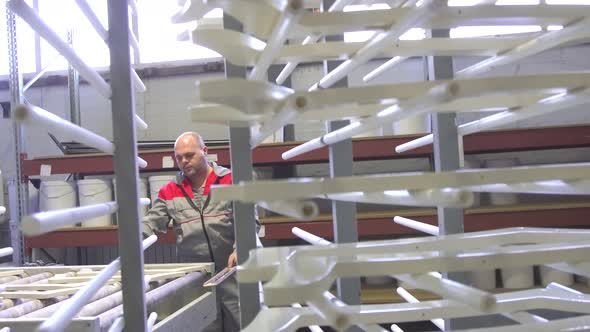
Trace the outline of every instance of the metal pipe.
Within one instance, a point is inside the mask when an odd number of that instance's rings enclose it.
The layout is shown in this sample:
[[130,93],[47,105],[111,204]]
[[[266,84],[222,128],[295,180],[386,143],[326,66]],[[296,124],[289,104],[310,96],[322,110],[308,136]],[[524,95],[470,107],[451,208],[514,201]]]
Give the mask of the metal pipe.
[[[80,9],[90,22],[96,32],[103,41],[108,45],[108,31],[104,28],[102,24],[92,9],[91,9],[86,0],[75,0]],[[133,82],[137,90],[141,92],[145,92],[146,88],[144,84],[134,70],[132,70],[132,76]],[[129,34],[131,45],[136,53],[140,52],[139,48],[139,44],[135,36],[130,29]],[[143,128],[142,124],[139,124],[142,129],[148,128]]]
[[389,46],[409,29],[430,18],[438,10],[446,7],[444,1],[434,0],[424,0],[421,6],[416,8],[403,17],[392,25],[390,29],[376,34],[359,49],[351,58],[345,61],[326,75],[317,83],[310,88],[310,91],[320,88],[328,88],[338,81],[343,78],[360,65],[376,57],[382,49]]
[[17,318],[29,313],[43,308],[46,304],[51,303],[51,304],[57,302],[56,300],[41,300],[35,299],[9,308],[4,310],[0,311],[0,319]]
[[4,284],[5,285],[18,285],[34,283],[47,283],[48,281],[47,279],[52,277],[54,274],[50,272],[45,272],[43,273],[35,274],[28,277],[23,278]]
[[364,76],[362,79],[364,83],[367,83],[372,80],[379,76],[391,68],[406,60],[407,58],[408,57],[396,56],[386,62],[376,68]]
[[83,221],[117,212],[118,206],[116,202],[106,202],[108,203],[103,203],[73,208],[50,211],[41,212],[25,217],[21,227],[23,233],[29,236],[33,236],[43,234],[57,229],[66,226],[74,225]]
[[[585,87],[582,89],[578,89],[565,93],[560,93],[544,99],[532,105],[522,108],[501,112],[458,126],[458,134],[463,136],[474,133],[493,129],[519,121],[551,113],[590,102],[590,89]],[[401,153],[433,143],[433,135],[430,134],[397,146],[394,151]]]
[[279,16],[278,21],[275,25],[271,34],[267,41],[265,48],[259,56],[256,64],[253,68],[249,76],[249,80],[266,80],[267,71],[282,46],[287,38],[287,33],[289,29],[298,19],[304,10],[303,1],[301,0],[289,0]]
[[43,68],[31,79],[24,85],[22,91],[25,92],[36,82],[38,81],[38,79],[42,77],[56,61],[62,57],[61,54],[58,54]]
[[499,192],[524,193],[547,194],[572,195],[590,195],[590,180],[569,181],[553,180],[549,181],[545,181],[530,183],[500,184],[493,184],[469,187],[469,189],[478,192]]
[[[37,332],[63,331],[67,327],[71,320],[81,309],[114,274],[119,270],[121,266],[119,257],[117,258],[103,269],[102,269],[100,273],[77,292],[62,306],[50,317],[46,320],[38,327]],[[156,242],[157,236],[153,235],[143,240],[143,251]]]
[[332,244],[331,242],[324,239],[320,237],[308,232],[297,227],[293,227],[291,231],[296,236],[311,244],[316,245],[328,245]]
[[[25,299],[21,298],[17,299],[5,299],[2,301],[2,305],[0,313],[0,317],[5,318],[19,318],[29,312],[36,310],[41,306],[46,306],[64,299],[68,296],[62,296],[51,299],[43,299],[36,302],[30,299]],[[33,283],[47,283],[49,278],[53,276],[53,273],[45,272],[14,280],[4,283],[0,287],[2,293],[11,285],[21,285]]]
[[[68,96],[69,102],[70,122],[71,122],[79,126],[82,124],[80,108],[80,79],[78,71],[75,68],[68,64]],[[67,35],[68,39],[68,43],[73,47],[74,39],[74,33],[73,29],[70,29]]]
[[0,257],[9,256],[15,251],[11,249],[13,248],[11,247],[7,247],[5,248],[1,248],[0,251]]
[[502,315],[517,322],[521,324],[541,323],[545,323],[549,321],[549,320],[537,315],[531,314],[525,311],[521,311],[519,312],[507,313],[503,313]]
[[299,145],[283,153],[282,158],[286,160],[327,145],[333,144],[352,137],[353,136],[384,125],[384,123],[389,123],[397,121],[403,118],[428,112],[441,103],[445,103],[458,98],[462,91],[461,85],[456,82],[451,83],[442,83],[430,89],[426,95],[413,98],[404,102],[388,107],[375,115],[361,121],[351,123],[351,124]]
[[[83,307],[80,311],[77,316],[79,317],[90,316],[96,316],[105,312],[121,304],[123,300],[123,295],[121,291],[121,284],[118,283],[117,290],[112,290],[105,291],[104,295],[99,297],[97,296],[95,300]],[[156,287],[155,284],[150,284],[149,280],[149,276],[145,276],[145,287],[146,291],[150,291]]]
[[[134,124],[138,126],[140,129],[145,130],[148,128],[148,124],[141,118],[135,112],[134,115]],[[131,70],[131,75],[132,77],[137,75],[134,70]],[[146,91],[145,86],[143,86],[143,91]],[[144,84],[142,83],[141,83],[142,85]]]
[[[194,272],[169,282],[146,293],[146,305],[149,310],[153,310],[152,306],[162,300],[163,298],[184,292],[186,288],[194,287],[206,280],[206,274],[201,272]],[[110,326],[116,318],[122,316],[123,312],[123,306],[120,305],[105,312],[98,316],[100,322],[101,330],[106,330],[106,327]]]
[[[297,61],[289,61],[285,66],[279,74],[276,79],[276,83],[280,85],[284,83],[284,82],[289,76],[297,66],[300,63]],[[329,7],[328,12],[340,11],[347,5],[353,2],[355,0],[337,0]],[[318,41],[322,37],[318,35],[309,35],[303,40],[302,45],[312,44]]]
[[[367,83],[375,78],[379,76],[389,69],[406,60],[409,57],[395,56],[370,72],[362,78],[364,83]],[[401,3],[401,6],[395,6],[397,7],[407,7],[414,6],[417,1],[415,0],[405,1],[405,2]],[[395,7],[391,5],[389,5],[393,8]]]
[[114,153],[114,144],[103,137],[63,119],[56,115],[39,107],[30,105],[19,105],[15,110],[15,119],[20,122],[29,125],[41,125],[49,131],[54,131],[76,141],[110,154]]
[[83,61],[73,50],[70,46],[59,37],[39,16],[35,11],[26,4],[24,0],[10,0],[7,4],[8,8],[20,16],[26,22],[42,37],[70,62],[91,85],[101,94],[109,99],[111,95],[110,87],[100,75]]
[[435,236],[439,236],[439,227],[410,219],[399,216],[395,216],[393,220],[396,223],[407,227],[416,230]]
[[138,10],[136,0],[128,0],[128,4],[131,9],[134,13],[138,13]]
[[[401,297],[409,303],[419,303],[420,301],[402,287],[397,287],[396,291]],[[436,319],[429,320],[442,331],[445,331],[444,320],[440,318],[436,318]]]
[[[587,18],[574,23],[563,29],[544,34],[499,55],[485,60],[475,64],[456,73],[457,77],[463,77],[470,76],[482,73],[492,69],[496,66],[504,65],[555,47],[570,40],[582,38],[588,35],[590,20]],[[431,134],[395,147],[396,152],[401,153],[423,146],[427,145],[433,142],[433,135]],[[509,110],[483,119],[493,120],[499,122],[492,124],[488,124],[488,130],[492,127],[497,127],[517,120],[506,119],[513,116]],[[539,115],[549,113],[565,107],[557,108],[553,105],[550,109],[545,112],[539,112]],[[526,118],[537,116],[537,114],[529,113]],[[471,122],[474,126],[479,120]],[[525,113],[523,109],[516,113]],[[458,130],[461,135],[461,125]],[[499,119],[506,117],[503,122]],[[476,131],[483,131],[482,128]],[[532,105],[532,109],[537,105]]]
[[[357,326],[361,328],[363,330],[369,332],[380,332],[387,331],[379,326],[380,325],[374,324],[357,324]],[[347,303],[345,303],[333,294],[330,292],[326,292],[325,291],[324,296],[336,306],[339,307],[345,307]]]
[[[94,295],[87,305],[83,307],[77,316],[93,316],[109,309],[116,305],[118,305],[122,302],[116,302],[110,306],[102,306],[104,302],[103,300],[107,299],[111,300],[113,296],[121,293],[121,283],[118,282],[111,285],[106,285],[100,288],[98,292]],[[21,318],[45,318],[49,317],[60,307],[65,303],[63,302],[59,302],[23,316]]]
[[466,304],[484,312],[492,310],[497,302],[496,297],[492,294],[466,285],[452,280],[429,274],[425,274],[413,275],[406,274],[402,275],[395,275],[394,277],[416,288],[428,290],[441,296],[447,298]]
[[[140,48],[139,43],[135,35],[131,29],[130,27],[129,32],[129,36],[130,44],[135,53],[139,54],[140,52]],[[131,78],[134,80],[134,84],[136,84],[135,79],[136,79],[140,78],[137,76]],[[143,90],[139,90],[141,91],[145,91],[145,86],[143,86]],[[131,70],[134,72],[135,72],[133,69]]]
[[257,133],[253,135],[250,140],[251,149],[253,149],[259,145],[267,137],[271,135],[276,131],[293,121],[297,115],[305,110],[307,105],[307,99],[303,96],[298,96],[294,100],[288,99],[282,109],[269,120],[268,122],[264,123]]
[[104,28],[102,24],[92,9],[89,5],[86,0],[74,0],[82,12],[86,17],[96,32],[102,40],[108,40],[108,31]]
[[158,315],[156,312],[152,312],[149,316],[147,320],[147,329],[146,327],[147,332],[152,332],[154,326],[157,319]]
[[257,205],[265,209],[276,213],[294,218],[300,220],[309,220],[318,216],[319,214],[319,209],[318,205],[314,201],[308,200],[297,200],[295,201],[261,201]]
[[122,316],[115,319],[115,320],[108,330],[108,332],[122,332],[124,328],[124,319]]
[[408,190],[391,190],[380,192],[356,192],[336,194],[326,194],[316,197],[334,200],[381,204],[401,205],[410,206],[424,206],[428,207],[432,206],[453,207],[467,207],[473,205],[474,196],[472,192],[468,190],[452,188],[446,188],[442,189]]
[[[307,327],[311,332],[324,332],[322,328],[320,326],[316,325],[312,325]],[[292,305],[292,307],[297,308],[301,308],[302,306],[300,304],[296,303]],[[293,229],[295,229],[294,227]]]
[[0,284],[8,283],[19,279],[19,277],[17,276],[9,276],[5,277],[1,277],[0,280]]
[[398,325],[394,324],[392,324],[391,327],[390,326],[392,332],[404,332]]
[[343,331],[347,329],[352,323],[347,315],[339,309],[337,305],[332,301],[329,292],[324,292],[307,301],[307,305],[319,316],[326,321],[327,324],[333,327],[339,331]]
[[[105,138],[88,130],[74,124],[48,111],[33,105],[19,105],[15,110],[15,119],[20,122],[27,125],[41,125],[48,130],[52,130],[66,137],[94,148],[106,153],[113,154],[115,150],[114,144]],[[147,162],[141,158],[137,157],[139,167],[146,168]]]
[[558,94],[544,99],[535,104],[523,109],[511,111],[506,111],[499,113],[474,121],[465,124],[458,127],[459,134],[466,135],[498,127],[504,125],[509,124],[536,116],[548,114],[562,109],[576,106],[590,102],[590,88],[585,87],[582,89],[577,89],[573,91]]
[[568,42],[585,38],[590,36],[590,19],[586,18],[582,20],[569,25],[560,30],[552,31],[532,39],[521,45],[517,46],[498,55],[487,59],[461,70],[456,73],[457,77],[471,76],[483,73],[493,69],[498,66],[514,62],[524,58],[553,48]]

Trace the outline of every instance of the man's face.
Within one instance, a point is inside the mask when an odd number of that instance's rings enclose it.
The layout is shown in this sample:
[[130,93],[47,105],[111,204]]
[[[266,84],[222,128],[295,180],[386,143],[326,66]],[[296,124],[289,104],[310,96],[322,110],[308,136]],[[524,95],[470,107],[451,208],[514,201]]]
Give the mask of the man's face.
[[190,177],[200,173],[207,169],[207,161],[206,157],[207,147],[200,147],[199,143],[191,136],[185,136],[177,142],[175,150],[175,159],[180,170],[184,172],[185,176]]

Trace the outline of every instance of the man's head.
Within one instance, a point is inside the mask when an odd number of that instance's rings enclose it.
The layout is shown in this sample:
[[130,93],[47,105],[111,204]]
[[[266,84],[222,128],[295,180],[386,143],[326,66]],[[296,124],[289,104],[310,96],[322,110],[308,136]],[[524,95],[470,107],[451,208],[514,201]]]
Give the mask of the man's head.
[[203,174],[207,174],[208,164],[206,157],[207,149],[202,138],[198,133],[192,132],[185,132],[178,137],[174,146],[175,159],[180,170],[183,171],[184,175],[190,179]]

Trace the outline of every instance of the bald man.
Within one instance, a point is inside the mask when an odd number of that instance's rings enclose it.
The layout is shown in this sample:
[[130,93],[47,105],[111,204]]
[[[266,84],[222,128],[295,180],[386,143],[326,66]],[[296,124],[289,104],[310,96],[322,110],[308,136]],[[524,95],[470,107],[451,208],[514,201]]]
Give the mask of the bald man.
[[[143,236],[167,232],[169,220],[172,219],[177,238],[177,254],[179,262],[215,262],[216,273],[227,266],[232,267],[238,262],[234,243],[233,208],[231,202],[211,202],[209,194],[212,184],[232,184],[231,170],[207,161],[207,149],[201,136],[194,132],[180,134],[175,143],[174,150],[177,165],[180,170],[175,180],[162,187],[157,198],[143,220]],[[239,309],[236,280],[232,276],[216,288],[218,304],[217,320],[204,330],[208,331],[218,331],[231,332],[239,330]]]

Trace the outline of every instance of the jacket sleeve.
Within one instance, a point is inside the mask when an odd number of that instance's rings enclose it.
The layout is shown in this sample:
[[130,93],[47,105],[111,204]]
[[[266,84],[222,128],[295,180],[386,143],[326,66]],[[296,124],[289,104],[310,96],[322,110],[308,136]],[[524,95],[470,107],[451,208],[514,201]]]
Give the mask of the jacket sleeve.
[[171,218],[168,212],[167,208],[166,203],[162,198],[158,197],[152,205],[152,208],[147,212],[146,216],[142,218],[142,234],[146,237],[151,235],[155,233],[166,233],[167,231],[169,222]]

